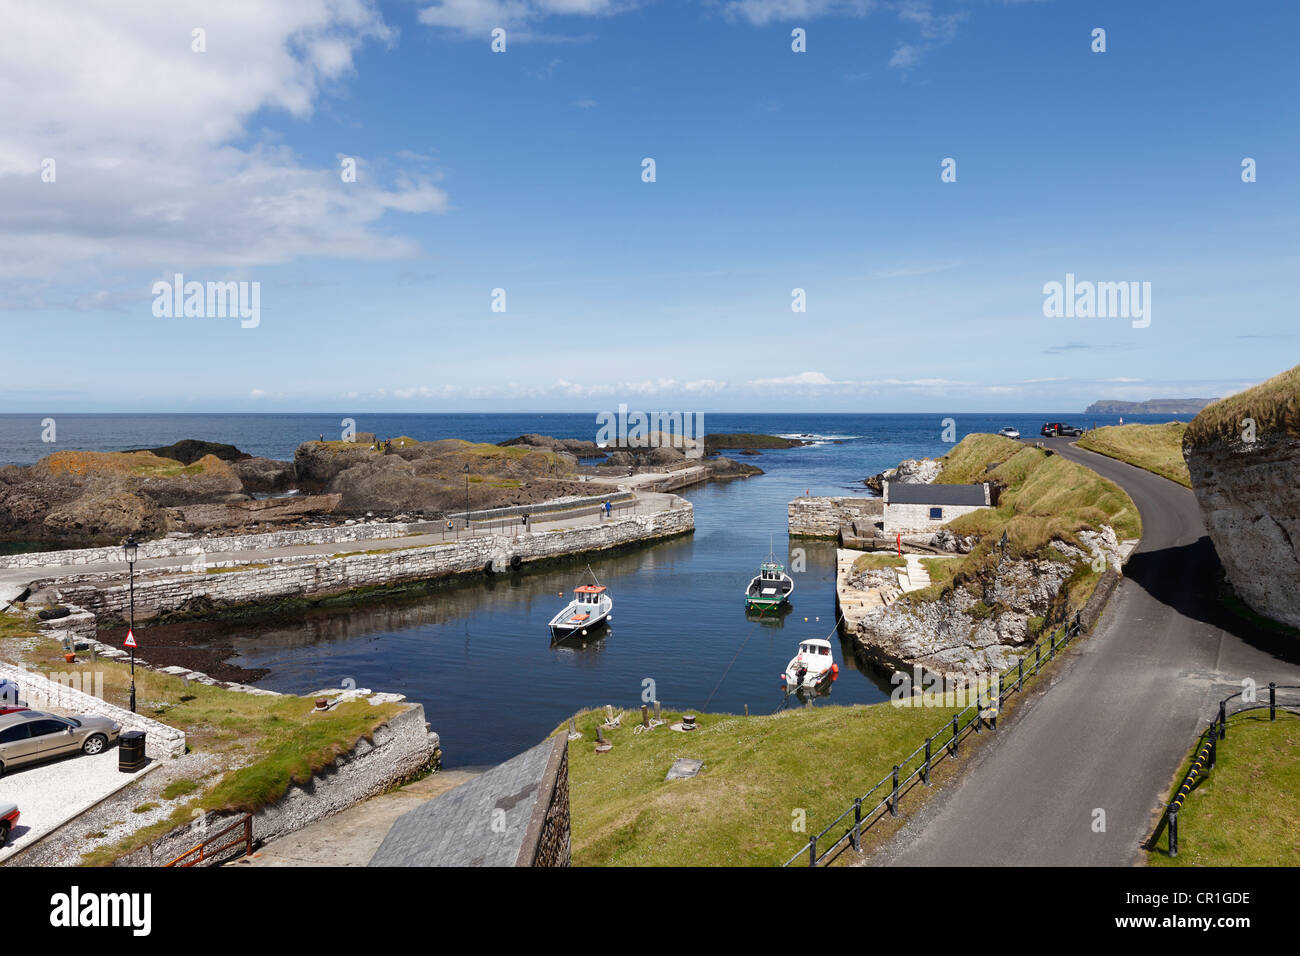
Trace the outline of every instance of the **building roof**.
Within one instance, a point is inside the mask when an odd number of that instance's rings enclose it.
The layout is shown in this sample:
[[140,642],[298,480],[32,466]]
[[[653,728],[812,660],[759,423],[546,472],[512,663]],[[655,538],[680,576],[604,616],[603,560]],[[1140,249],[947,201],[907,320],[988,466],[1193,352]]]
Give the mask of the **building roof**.
[[987,503],[986,484],[933,484],[885,482],[885,496],[887,504],[901,504],[965,506],[985,507]]
[[568,740],[562,732],[464,784],[421,805],[398,818],[369,862],[369,866],[461,867],[466,866],[513,866],[517,864],[534,815],[540,800],[550,801],[550,791],[543,786],[550,764],[559,758]]

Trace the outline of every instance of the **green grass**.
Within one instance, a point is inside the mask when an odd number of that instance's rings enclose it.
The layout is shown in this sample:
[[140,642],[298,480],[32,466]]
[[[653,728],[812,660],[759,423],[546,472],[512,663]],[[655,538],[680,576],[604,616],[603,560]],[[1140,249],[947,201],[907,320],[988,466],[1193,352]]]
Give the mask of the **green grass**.
[[1218,443],[1239,443],[1244,428],[1243,421],[1249,417],[1255,422],[1257,438],[1283,434],[1300,438],[1300,365],[1272,377],[1260,385],[1212,403],[1199,413],[1187,428],[1186,439],[1191,446],[1204,447]]
[[906,560],[893,554],[868,553],[862,555],[855,559],[852,568],[853,572],[857,573],[869,570],[878,570],[886,568],[906,567]]
[[[1063,457],[1001,436],[980,434],[968,436],[942,459],[943,469],[937,481],[948,483],[995,481],[1004,486],[997,507],[982,508],[948,522],[947,527],[957,534],[978,536],[979,541],[967,556],[946,560],[923,559],[933,583],[903,598],[916,603],[935,600],[956,586],[969,586],[973,592],[999,559],[996,547],[1005,531],[1012,557],[1053,557],[1053,541],[1079,544],[1078,532],[1110,524],[1120,539],[1141,537],[1141,520],[1135,504],[1118,485]],[[1069,603],[1072,608],[1082,606],[1099,576],[1083,565],[1070,582]]]
[[1191,488],[1190,474],[1183,455],[1182,446],[1188,427],[1186,423],[1171,422],[1164,424],[1135,424],[1098,428],[1084,434],[1076,443],[1080,447],[1136,466]]
[[170,782],[164,789],[162,793],[162,797],[167,800],[172,800],[189,794],[199,789],[200,785],[198,782],[187,778],[182,778]]
[[[929,707],[896,707],[886,702],[878,705],[829,706],[787,711],[771,716],[698,715],[699,730],[687,735],[660,727],[648,733],[634,734],[635,715],[625,715],[623,728],[603,732],[614,745],[610,753],[594,753],[595,727],[604,715],[586,711],[575,719],[583,738],[569,744],[573,858],[575,865],[598,866],[772,866],[786,861],[813,833],[817,833],[951,717],[952,709]],[[696,778],[668,782],[663,778],[677,756],[703,759],[705,767]],[[806,833],[792,830],[798,809],[806,814]],[[664,713],[670,724],[681,715]]]
[[157,808],[159,804],[150,802],[146,802],[137,806],[132,809],[132,813],[140,814],[149,812]]
[[[229,754],[238,765],[205,790],[199,785],[165,795],[168,800],[194,792],[197,796],[175,809],[170,817],[89,855],[84,862],[104,864],[160,836],[175,825],[191,820],[195,808],[213,811],[255,810],[281,797],[292,782],[303,783],[372,733],[403,708],[398,704],[371,705],[363,700],[350,701],[323,713],[315,711],[312,697],[250,695],[198,683],[187,684],[180,677],[140,667],[135,673],[139,712],[185,731],[188,750]],[[103,672],[104,699],[125,708],[128,704],[131,680],[129,665],[104,658],[74,666]],[[44,639],[26,651],[24,664],[39,671],[67,671],[59,644]],[[34,626],[15,615],[0,615],[0,636],[21,637],[35,634]],[[172,786],[187,787],[192,781],[176,781]],[[6,659],[16,662],[17,654],[5,654]]]
[[[1157,866],[1300,866],[1300,716],[1279,710],[1276,721],[1270,722],[1266,711],[1255,711],[1228,719],[1228,738],[1217,745],[1217,765],[1189,795],[1179,815],[1179,856],[1167,855],[1167,837],[1161,836],[1157,849],[1148,854],[1148,863]],[[1204,741],[1198,741],[1189,753],[1170,791],[1171,799]]]

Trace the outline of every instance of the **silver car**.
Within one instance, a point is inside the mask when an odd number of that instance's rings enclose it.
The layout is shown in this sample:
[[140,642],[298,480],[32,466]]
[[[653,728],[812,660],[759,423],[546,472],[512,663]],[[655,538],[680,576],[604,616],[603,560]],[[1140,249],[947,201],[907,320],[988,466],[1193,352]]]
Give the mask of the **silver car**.
[[38,711],[23,711],[0,716],[0,775],[4,774],[8,769],[44,760],[81,752],[88,754],[98,754],[119,737],[121,725],[107,718],[85,715],[62,717]]

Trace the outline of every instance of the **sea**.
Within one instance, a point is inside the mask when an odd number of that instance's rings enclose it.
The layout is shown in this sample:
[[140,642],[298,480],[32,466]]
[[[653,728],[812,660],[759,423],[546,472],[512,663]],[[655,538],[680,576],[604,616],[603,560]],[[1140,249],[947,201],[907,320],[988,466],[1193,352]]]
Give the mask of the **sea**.
[[[889,698],[891,676],[859,665],[835,632],[835,544],[787,537],[787,504],[799,496],[867,494],[862,480],[906,458],[943,456],[963,435],[1014,426],[1031,440],[1045,421],[1063,421],[1085,427],[1118,424],[1118,417],[1055,413],[939,415],[935,414],[704,414],[705,432],[800,436],[807,445],[736,458],[763,469],[762,476],[698,486],[679,492],[695,506],[695,534],[657,544],[494,577],[481,577],[377,602],[209,624],[213,642],[233,647],[232,664],[269,670],[257,686],[299,694],[342,685],[399,693],[424,705],[428,721],[441,738],[446,767],[492,765],[529,748],[582,708],[611,705],[638,720],[642,700],[659,700],[665,709],[761,714],[805,703],[785,695],[780,676],[801,639],[830,637],[840,675],[811,705],[874,703]],[[73,414],[53,416],[56,442],[43,442],[46,415],[0,415],[0,464],[29,464],[57,449],[105,451],[162,446],[188,437],[232,444],[252,455],[289,460],[300,442],[339,435],[345,415],[322,414]],[[356,414],[356,429],[385,436],[498,442],[526,433],[594,440],[598,428],[595,413]],[[587,565],[614,598],[613,622],[603,636],[552,646],[546,624],[587,572]],[[788,614],[758,619],[746,615],[743,590],[770,552],[793,568],[795,588]],[[1173,417],[1137,415],[1125,422],[1164,422]],[[142,627],[136,637],[147,648],[151,629]]]

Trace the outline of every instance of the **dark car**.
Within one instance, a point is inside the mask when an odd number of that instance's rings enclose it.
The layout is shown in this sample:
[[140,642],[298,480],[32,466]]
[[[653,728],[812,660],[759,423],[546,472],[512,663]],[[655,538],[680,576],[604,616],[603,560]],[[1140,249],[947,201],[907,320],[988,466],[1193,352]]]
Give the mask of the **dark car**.
[[1083,432],[1081,428],[1058,422],[1053,423],[1045,423],[1041,430],[1042,437],[1053,437],[1070,436],[1074,437],[1081,436]]

